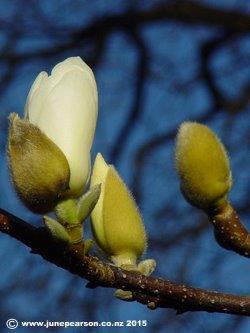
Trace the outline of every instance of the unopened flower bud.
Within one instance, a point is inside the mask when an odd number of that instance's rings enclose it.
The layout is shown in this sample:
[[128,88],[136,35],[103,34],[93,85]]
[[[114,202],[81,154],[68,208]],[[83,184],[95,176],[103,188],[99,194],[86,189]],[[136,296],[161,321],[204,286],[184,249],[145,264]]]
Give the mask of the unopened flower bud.
[[70,178],[68,196],[75,197],[79,197],[83,192],[90,175],[91,168],[90,161],[90,152],[95,131],[97,116],[98,99],[95,78],[91,69],[80,57],[71,57],[55,65],[50,75],[43,71],[38,75],[31,88],[27,98],[25,110],[25,117],[31,123],[35,125],[55,143],[61,150],[65,156],[68,162],[70,170]]
[[59,200],[74,199],[80,197],[90,176],[91,167],[90,162],[90,152],[95,130],[97,115],[97,89],[95,79],[92,71],[80,57],[71,57],[55,66],[49,76],[45,71],[39,74],[33,84],[28,95],[25,108],[25,116],[22,120],[16,115],[12,117],[9,136],[9,158],[12,175],[16,190],[24,204],[34,212],[43,213],[53,209]]
[[107,165],[102,156],[98,154],[95,161],[91,182],[91,186],[101,183],[101,193],[98,201],[91,214],[93,232],[97,243],[102,250],[107,254],[116,265],[124,267],[130,265],[136,268],[136,260],[142,255],[145,250],[147,245],[145,229],[138,209],[131,194],[113,166]]
[[180,179],[180,186],[183,194],[187,200],[193,205],[202,209],[206,210],[216,206],[225,201],[232,184],[232,180],[229,160],[225,148],[215,133],[206,126],[195,122],[184,122],[180,127],[177,138],[175,155],[176,157],[176,166]]

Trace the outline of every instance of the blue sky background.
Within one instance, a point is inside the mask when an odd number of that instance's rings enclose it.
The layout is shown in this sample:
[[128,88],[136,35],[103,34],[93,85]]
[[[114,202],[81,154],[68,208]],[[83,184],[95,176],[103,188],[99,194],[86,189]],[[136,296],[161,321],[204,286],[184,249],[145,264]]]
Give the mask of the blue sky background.
[[[18,112],[21,116],[30,86],[39,72],[43,70],[50,71],[55,64],[69,56],[79,55],[90,64],[100,55],[94,67],[99,93],[99,117],[91,159],[100,151],[110,163],[114,163],[119,172],[133,192],[143,215],[149,238],[149,246],[145,258],[156,258],[158,266],[155,275],[197,287],[240,294],[249,294],[250,260],[220,248],[214,240],[212,229],[202,212],[188,205],[182,197],[174,168],[173,155],[175,131],[183,120],[202,120],[220,136],[229,151],[234,180],[230,198],[247,226],[250,213],[248,201],[250,188],[249,163],[250,165],[249,104],[245,103],[243,109],[235,108],[233,112],[224,107],[214,107],[213,95],[201,74],[201,45],[223,33],[222,29],[209,25],[191,25],[167,20],[139,25],[137,33],[144,46],[140,49],[129,32],[122,28],[113,30],[106,35],[103,49],[95,49],[95,40],[85,40],[66,50],[46,56],[43,50],[54,49],[72,39],[74,33],[107,16],[124,14],[129,10],[139,11],[161,6],[162,1],[31,1],[2,1],[0,16],[0,170],[1,183],[0,207],[36,225],[41,225],[41,217],[31,213],[23,207],[12,190],[6,163],[5,151],[7,130],[7,117],[10,112]],[[148,320],[147,328],[112,329],[116,332],[214,332],[222,331],[244,333],[250,330],[250,319],[235,316],[203,313],[187,313],[177,317],[171,309],[149,310],[140,304],[122,302],[113,298],[111,290],[99,288],[93,290],[84,288],[85,282],[29,253],[27,248],[5,235],[0,235],[0,326],[2,332],[6,332],[5,321],[11,317],[21,320],[125,321],[129,319]],[[218,88],[226,99],[239,100],[245,88],[249,83],[249,67],[250,40],[247,34],[224,44],[214,52],[209,64]],[[130,126],[129,135],[121,138],[119,136],[133,108],[138,85],[138,69],[142,60],[146,68],[137,116]],[[228,10],[230,9],[249,13],[249,1],[207,0],[198,3]],[[99,328],[92,331],[104,333],[112,331]],[[8,59],[15,55],[21,55],[15,62]],[[86,235],[90,233],[89,223],[86,223]],[[81,330],[71,328],[67,332],[80,332]],[[28,332],[19,327],[18,332]],[[114,155],[114,146],[119,153]],[[53,330],[60,333],[64,329]],[[36,332],[44,331],[36,328]]]

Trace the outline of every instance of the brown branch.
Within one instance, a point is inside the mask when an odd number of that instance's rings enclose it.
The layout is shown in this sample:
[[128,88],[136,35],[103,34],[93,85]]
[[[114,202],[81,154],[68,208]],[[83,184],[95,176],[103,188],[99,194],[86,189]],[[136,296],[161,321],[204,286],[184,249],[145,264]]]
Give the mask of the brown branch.
[[133,299],[153,309],[157,307],[170,308],[177,310],[177,314],[189,311],[200,311],[215,312],[250,316],[250,296],[242,296],[226,294],[189,287],[184,285],[180,285],[160,278],[146,277],[136,272],[126,271],[111,265],[107,264],[92,256],[83,256],[75,246],[64,246],[51,238],[43,228],[37,228],[0,209],[0,231],[1,231],[17,239],[30,248],[32,252],[38,254],[48,261],[70,272],[88,280],[93,285],[133,291]]
[[250,234],[241,222],[239,217],[235,210],[229,203],[225,203],[217,208],[209,210],[208,214],[212,223],[214,227],[214,234],[217,241],[219,245],[228,250],[233,251],[243,256],[250,258]]

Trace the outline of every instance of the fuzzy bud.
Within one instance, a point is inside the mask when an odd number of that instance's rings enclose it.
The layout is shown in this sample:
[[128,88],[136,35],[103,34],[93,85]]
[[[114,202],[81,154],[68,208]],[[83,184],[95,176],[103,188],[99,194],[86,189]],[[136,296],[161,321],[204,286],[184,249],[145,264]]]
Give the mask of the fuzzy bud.
[[98,201],[91,214],[93,232],[97,243],[102,250],[106,253],[117,266],[135,265],[137,259],[142,255],[145,250],[147,245],[145,229],[140,214],[132,196],[124,183],[116,171],[113,166],[107,165],[101,154],[98,154],[95,161],[91,181],[91,186],[101,183],[101,193]]
[[25,120],[19,118],[17,114],[11,114],[8,141],[8,155],[11,174],[15,189],[22,202],[32,211],[42,213],[52,210],[55,205],[58,201],[62,193],[69,188],[70,171],[67,160],[61,151],[39,128]]
[[206,210],[219,205],[225,201],[232,184],[232,180],[229,160],[225,148],[215,133],[206,126],[195,122],[184,122],[180,127],[177,137],[175,154],[176,160],[176,166],[180,179],[180,184],[181,190],[188,202],[197,207]]

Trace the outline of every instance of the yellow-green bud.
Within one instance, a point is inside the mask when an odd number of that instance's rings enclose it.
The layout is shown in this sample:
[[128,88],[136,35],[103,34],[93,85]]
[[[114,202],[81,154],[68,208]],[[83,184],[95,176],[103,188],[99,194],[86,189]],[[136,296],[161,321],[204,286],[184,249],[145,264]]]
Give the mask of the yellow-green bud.
[[176,159],[176,166],[180,179],[180,184],[181,190],[186,199],[193,205],[202,209],[206,210],[212,207],[216,206],[225,201],[232,184],[232,180],[229,160],[225,148],[213,131],[206,126],[195,122],[185,122],[180,126],[177,138],[175,155]]
[[69,188],[70,171],[67,160],[62,152],[39,128],[32,124],[27,120],[20,119],[17,114],[11,114],[8,141],[8,155],[11,174],[15,189],[22,202],[31,210],[35,212],[42,213],[52,210],[60,198],[63,192]]
[[77,214],[77,200],[75,199],[65,199],[67,200],[63,200],[57,204],[55,208],[55,212],[59,221],[62,225],[66,225],[70,224],[71,225],[80,223],[82,221],[79,221]]
[[52,237],[57,240],[66,243],[70,243],[70,236],[64,226],[62,225],[57,221],[48,216],[44,216],[43,218],[46,229],[47,229]]
[[98,201],[91,214],[92,223],[92,227],[95,239],[100,248],[107,254],[116,265],[121,266],[135,266],[137,258],[139,258],[145,250],[147,245],[145,229],[138,209],[130,192],[116,171],[113,166],[107,165],[101,154],[98,154],[95,161],[91,181],[91,186],[101,183],[101,193]]

